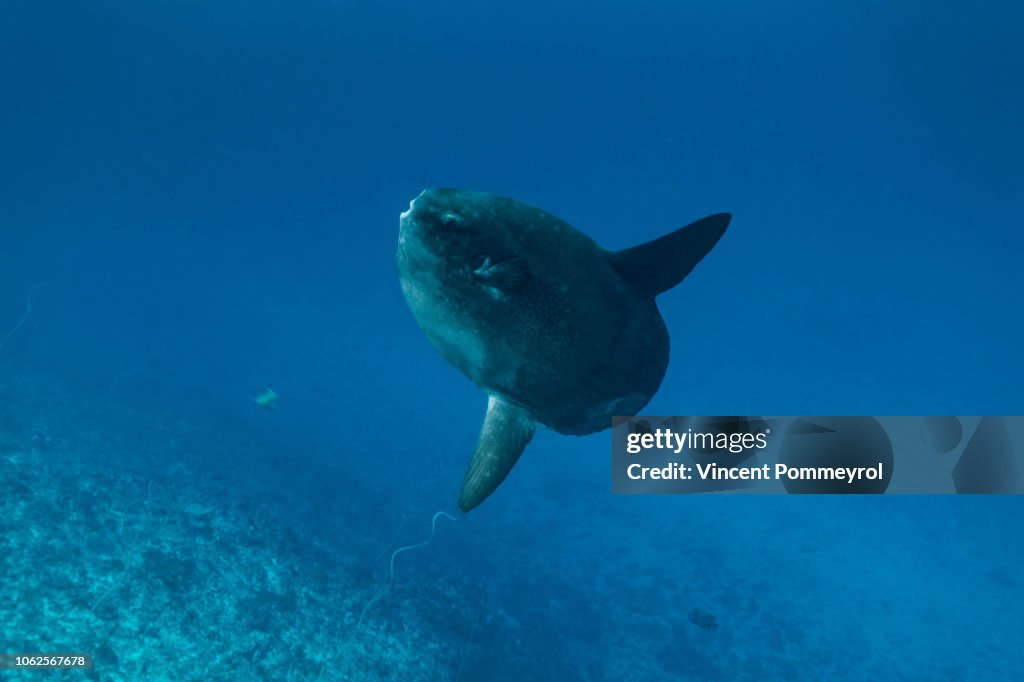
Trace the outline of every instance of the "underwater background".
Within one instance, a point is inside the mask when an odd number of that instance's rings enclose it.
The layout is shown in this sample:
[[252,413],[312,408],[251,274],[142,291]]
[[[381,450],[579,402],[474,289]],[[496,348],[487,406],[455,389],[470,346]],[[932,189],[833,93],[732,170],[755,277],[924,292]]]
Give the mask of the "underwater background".
[[[47,2],[6,0],[0,7],[0,553],[0,652],[91,652],[93,670],[52,673],[67,680],[914,680],[1017,680],[1024,665],[1023,499],[1013,496],[612,496],[608,432],[577,439],[541,431],[505,484],[474,513],[457,515],[454,504],[485,407],[485,396],[432,350],[403,301],[394,265],[399,213],[425,187],[442,185],[496,192],[541,206],[615,250],[650,240],[711,212],[733,212],[728,234],[682,285],[658,299],[674,345],[667,377],[646,414],[1021,414],[1024,379],[1024,234],[1022,3],[823,2],[343,2]],[[271,386],[281,409],[261,410],[250,395]],[[695,609],[715,616],[718,628],[703,628],[687,617]],[[12,680],[44,673],[5,671]]]

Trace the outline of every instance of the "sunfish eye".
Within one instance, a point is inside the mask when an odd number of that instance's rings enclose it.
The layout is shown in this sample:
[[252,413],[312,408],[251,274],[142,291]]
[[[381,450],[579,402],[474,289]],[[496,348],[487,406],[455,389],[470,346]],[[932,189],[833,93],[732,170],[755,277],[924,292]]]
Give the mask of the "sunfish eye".
[[441,225],[445,228],[453,228],[458,226],[462,221],[462,217],[450,211],[446,211],[441,218]]

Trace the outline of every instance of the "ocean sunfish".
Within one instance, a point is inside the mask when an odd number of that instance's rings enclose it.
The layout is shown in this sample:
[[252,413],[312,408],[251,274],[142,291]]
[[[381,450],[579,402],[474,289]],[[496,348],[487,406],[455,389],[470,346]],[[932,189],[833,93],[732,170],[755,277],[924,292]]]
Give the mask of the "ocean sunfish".
[[457,506],[467,513],[490,495],[508,475],[540,424],[562,434],[583,435],[610,428],[612,415],[636,415],[655,394],[665,374],[669,357],[669,337],[654,298],[679,283],[718,242],[732,218],[728,213],[714,214],[648,243],[618,251],[609,251],[565,222],[543,210],[506,197],[460,189],[434,188],[423,191],[401,215],[397,261],[401,287],[414,317],[439,353],[489,395],[487,411],[462,487]]

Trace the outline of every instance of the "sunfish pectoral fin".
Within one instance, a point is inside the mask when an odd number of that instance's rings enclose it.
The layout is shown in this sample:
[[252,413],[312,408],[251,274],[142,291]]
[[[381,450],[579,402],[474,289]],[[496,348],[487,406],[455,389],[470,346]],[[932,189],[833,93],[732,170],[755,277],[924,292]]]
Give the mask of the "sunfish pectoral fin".
[[500,397],[493,395],[489,397],[487,412],[477,441],[475,450],[466,472],[457,505],[463,512],[467,512],[479,505],[502,483],[516,463],[535,431],[535,422],[524,409]]
[[486,285],[505,291],[516,291],[522,288],[530,278],[529,264],[524,258],[515,257],[494,264],[488,257],[481,266],[474,271],[475,276]]
[[621,277],[642,292],[652,296],[656,296],[680,283],[715,245],[723,235],[731,220],[731,213],[721,213],[708,216],[657,239],[637,246],[612,253],[610,257],[611,264]]

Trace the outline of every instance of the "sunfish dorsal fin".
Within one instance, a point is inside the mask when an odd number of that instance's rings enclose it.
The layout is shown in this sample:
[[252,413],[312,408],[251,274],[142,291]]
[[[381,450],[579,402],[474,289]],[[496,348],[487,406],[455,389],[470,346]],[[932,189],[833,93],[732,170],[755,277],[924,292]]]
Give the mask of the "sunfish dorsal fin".
[[650,242],[612,253],[610,257],[611,264],[621,277],[641,292],[654,297],[680,283],[715,245],[723,235],[731,219],[731,213],[721,213],[708,216]]
[[467,512],[479,505],[503,482],[532,438],[535,428],[535,422],[524,409],[498,396],[490,395],[487,411],[473,454],[466,472],[457,505],[463,512]]

